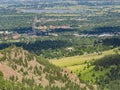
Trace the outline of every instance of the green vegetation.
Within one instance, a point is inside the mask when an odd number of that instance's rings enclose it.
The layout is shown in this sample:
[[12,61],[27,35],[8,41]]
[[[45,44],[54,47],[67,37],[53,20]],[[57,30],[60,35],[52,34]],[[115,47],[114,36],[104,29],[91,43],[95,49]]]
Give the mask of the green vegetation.
[[[53,60],[49,61],[56,65],[61,67],[65,67],[71,70],[77,74],[82,81],[87,83],[90,84],[98,84],[98,85],[100,89],[101,90],[108,89],[113,90],[113,87],[116,90],[120,90],[118,89],[119,87],[119,78],[120,74],[119,75],[120,71],[119,73],[120,65],[120,53],[119,48],[114,49],[109,51],[102,52],[102,54],[100,55],[95,54],[91,54],[79,56],[64,58],[63,58],[59,60]],[[112,84],[113,84],[112,86],[108,86]],[[118,86],[118,87],[114,87],[116,86],[114,85]],[[113,83],[114,82],[116,83]]]
[[86,63],[96,59],[98,59],[107,55],[114,53],[113,50],[107,50],[109,51],[100,52],[103,54],[99,55],[99,53],[95,53],[83,55],[79,56],[67,57],[59,59],[50,60],[50,62],[51,62],[56,65],[59,66],[65,67],[69,67],[70,66],[72,70],[72,65],[74,69],[74,66],[78,65],[79,68],[79,65],[86,64]]
[[[57,37],[52,36],[48,37],[42,37],[42,38],[40,37],[35,40],[34,38],[30,38],[27,42],[27,44],[25,39],[23,42],[9,43],[4,43],[0,44],[0,49],[3,49],[12,45],[15,45],[21,47],[21,46],[25,49],[31,52],[32,53],[39,55],[37,56],[42,56],[48,59],[59,58],[74,56],[78,55],[78,56],[80,55],[92,53],[96,53],[101,54],[102,51],[109,50],[109,49],[117,47],[119,44],[118,39],[119,41],[119,37],[116,37],[114,40],[114,44],[113,46],[111,42],[113,38],[106,38],[90,37],[82,37],[68,36],[70,37],[66,36],[61,36]],[[109,41],[110,43],[107,42]]]
[[[22,32],[31,31],[32,24],[35,16],[39,17],[37,18],[43,21],[39,22],[41,23],[37,23],[38,26],[41,25],[51,26],[49,25],[58,26],[65,25],[72,26],[70,27],[74,29],[73,30],[77,29],[77,32],[81,33],[88,33],[88,32],[85,31],[90,31],[89,33],[93,33],[109,32],[113,32],[120,31],[117,29],[116,31],[116,28],[119,28],[119,18],[120,14],[119,9],[119,0],[117,3],[113,1],[111,2],[109,1],[91,2],[91,0],[89,1],[71,1],[73,2],[67,1],[55,1],[55,4],[52,0],[52,2],[46,1],[47,2],[41,1],[42,2],[37,1],[22,1],[25,3],[22,3],[18,1],[13,1],[5,4],[1,3],[0,6],[0,15],[1,13],[0,20],[0,30],[5,30]],[[43,10],[45,9],[54,11],[56,12],[52,12],[48,13],[47,11],[44,13],[39,12],[35,12],[33,11],[37,9],[37,10],[41,9]],[[28,13],[26,12],[21,12],[25,10],[29,10],[32,11]],[[68,13],[65,13],[64,10],[68,10]],[[61,13],[58,13],[57,10],[60,10]],[[61,30],[62,32],[65,30]],[[108,5],[106,5],[107,2]],[[97,7],[96,5],[97,2]],[[32,3],[34,2],[34,4]],[[104,5],[105,4],[105,7]],[[111,30],[108,30],[109,29]]]
[[[80,86],[81,82],[80,84],[79,78],[74,75],[74,74],[67,70],[62,69],[48,62],[48,61],[41,57],[39,57],[35,55],[31,54],[28,52],[19,47],[19,48],[18,48],[14,46],[7,48],[1,51],[0,50],[0,55],[2,55],[0,58],[0,67],[1,65],[0,71],[1,69],[0,76],[0,89],[6,89],[8,90],[8,88],[11,90],[16,90],[14,89],[18,88],[21,90],[23,89],[26,90],[30,88],[32,88],[29,90],[36,90],[40,89],[51,90],[59,90],[64,89],[64,90],[68,89],[73,90],[73,88],[77,90],[81,88],[82,89],[86,87],[87,88],[88,86],[86,85],[83,87]],[[10,72],[9,75],[6,72],[6,70]],[[1,73],[4,72],[4,75]],[[73,78],[70,76],[74,76]],[[78,81],[76,84],[76,80]],[[6,79],[3,78],[6,77]],[[18,74],[15,74],[16,73]]]
[[[92,90],[96,87],[93,84],[98,86],[100,90],[119,90],[120,88],[120,36],[120,17],[120,1],[118,0],[113,1],[109,0],[102,0],[98,1],[88,0],[42,0],[41,1],[37,0],[1,0],[0,3],[0,66],[1,64],[0,73],[0,90],[17,90],[15,89],[24,90],[77,90],[81,89],[86,90]],[[33,26],[40,27],[48,27],[44,30],[40,29],[34,31],[32,30]],[[79,81],[87,83],[81,86]],[[7,71],[10,71],[9,74],[6,74],[5,68],[7,68]],[[74,78],[74,72],[78,77]],[[64,28],[68,26],[70,28]],[[71,77],[74,79],[72,81]],[[37,17],[37,20],[34,18]],[[65,68],[70,70],[63,69]],[[46,61],[49,60],[50,62]]]

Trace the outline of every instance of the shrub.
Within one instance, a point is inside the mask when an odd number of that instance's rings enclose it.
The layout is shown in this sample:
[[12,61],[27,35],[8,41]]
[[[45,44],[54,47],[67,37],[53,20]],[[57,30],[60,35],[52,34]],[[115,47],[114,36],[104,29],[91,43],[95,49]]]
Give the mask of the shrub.
[[3,74],[0,70],[0,77],[3,77]]

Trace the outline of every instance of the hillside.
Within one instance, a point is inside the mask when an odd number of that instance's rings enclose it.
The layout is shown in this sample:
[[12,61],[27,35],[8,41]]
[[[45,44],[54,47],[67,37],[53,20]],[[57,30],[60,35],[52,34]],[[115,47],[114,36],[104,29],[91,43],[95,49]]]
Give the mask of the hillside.
[[[90,54],[86,54],[78,56],[67,57],[59,59],[54,59],[50,60],[50,62],[56,65],[61,67],[65,67],[70,68],[70,67],[74,68],[74,66],[81,65],[85,63],[83,62],[88,62],[92,60],[98,59],[104,57],[105,55],[114,54],[114,50],[112,49],[113,50],[109,50],[97,53],[97,52],[92,53]],[[71,70],[73,70],[72,68]]]
[[119,85],[120,87],[120,49],[118,48],[116,48],[114,49],[102,52],[99,54],[96,53],[83,55],[79,56],[70,57],[64,58],[57,60],[49,61],[56,65],[61,67],[65,67],[69,69],[70,70],[71,70],[77,74],[81,81],[83,81],[89,84],[96,84],[98,85],[100,90],[118,90],[120,89]]
[[[23,86],[25,90],[29,88],[38,90],[38,89],[42,88],[46,90],[60,90],[58,89],[67,90],[73,90],[74,87],[74,90],[78,90],[82,89],[91,90],[84,84],[82,84],[77,76],[78,75],[76,75],[70,71],[66,69],[60,69],[60,68],[55,66],[51,64],[47,61],[40,57],[33,55],[26,51],[21,48],[15,47],[10,47],[1,51],[0,52],[0,85],[1,85],[0,89],[15,90],[11,88],[16,88],[21,87],[21,90]],[[4,82],[4,83],[1,82],[5,81]],[[22,83],[22,84],[19,83],[23,82]]]

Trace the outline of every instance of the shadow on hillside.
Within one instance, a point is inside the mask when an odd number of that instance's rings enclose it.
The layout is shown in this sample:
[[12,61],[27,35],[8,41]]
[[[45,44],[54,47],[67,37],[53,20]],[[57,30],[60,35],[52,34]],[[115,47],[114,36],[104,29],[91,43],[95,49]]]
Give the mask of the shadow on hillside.
[[23,47],[23,49],[30,51],[28,52],[33,52],[37,54],[41,52],[41,50],[55,49],[65,47],[71,46],[72,44],[66,41],[54,40],[56,41],[45,40],[47,41],[37,41],[33,43],[27,43],[29,44],[23,43],[8,43],[0,44],[0,50],[4,49],[12,45],[14,45],[18,47]]
[[53,33],[57,33],[66,32],[72,32],[76,30],[70,29],[63,29],[59,28],[61,29],[57,29],[49,31],[49,32]]
[[111,27],[102,27],[92,28],[94,29],[89,31],[85,30],[81,32],[83,33],[90,34],[96,34],[109,33],[113,33],[120,32],[120,26],[113,27],[109,26]]

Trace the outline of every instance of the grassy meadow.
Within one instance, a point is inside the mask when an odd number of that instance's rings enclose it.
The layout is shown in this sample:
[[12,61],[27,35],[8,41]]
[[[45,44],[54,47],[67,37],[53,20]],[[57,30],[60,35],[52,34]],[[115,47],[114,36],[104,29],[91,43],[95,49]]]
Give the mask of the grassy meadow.
[[71,68],[73,68],[80,65],[85,64],[83,63],[91,61],[97,59],[98,59],[110,54],[114,54],[114,50],[112,50],[114,49],[102,52],[102,54],[100,55],[97,53],[86,54],[84,55],[79,56],[67,57],[59,59],[50,60],[50,62],[56,65],[62,67],[66,67],[71,69],[69,70],[75,70]]
[[102,69],[97,71],[93,68],[95,68],[95,65],[92,65],[90,64],[96,60],[100,59],[108,55],[112,55],[116,53],[117,49],[117,48],[114,49],[113,49],[106,51],[100,53],[102,54],[95,53],[87,54],[79,56],[67,57],[59,59],[50,60],[50,62],[60,67],[69,69],[70,70],[77,74],[81,80],[82,81],[86,82],[90,84],[91,83],[95,83],[96,77],[102,76],[106,76],[104,75],[109,72],[112,67],[108,68],[100,68]]

